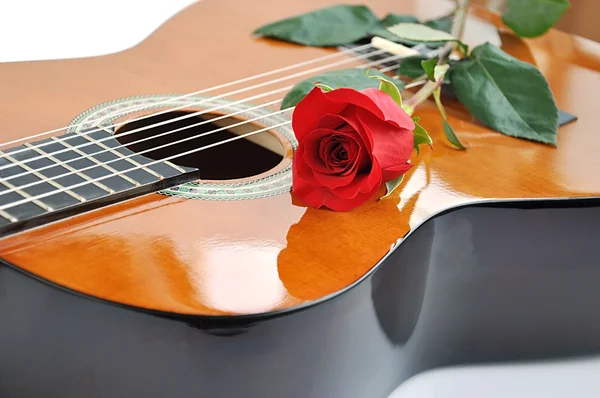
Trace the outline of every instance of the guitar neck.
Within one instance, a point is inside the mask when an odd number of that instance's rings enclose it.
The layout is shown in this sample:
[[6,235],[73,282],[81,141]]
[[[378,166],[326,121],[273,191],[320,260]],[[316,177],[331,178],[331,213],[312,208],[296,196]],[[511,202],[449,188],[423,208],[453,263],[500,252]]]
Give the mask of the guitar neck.
[[17,146],[2,151],[0,159],[0,237],[54,221],[79,213],[193,180],[198,178],[198,168],[179,166],[165,160],[156,160],[135,153],[119,143],[108,130],[97,129],[84,131],[80,134],[67,134]]

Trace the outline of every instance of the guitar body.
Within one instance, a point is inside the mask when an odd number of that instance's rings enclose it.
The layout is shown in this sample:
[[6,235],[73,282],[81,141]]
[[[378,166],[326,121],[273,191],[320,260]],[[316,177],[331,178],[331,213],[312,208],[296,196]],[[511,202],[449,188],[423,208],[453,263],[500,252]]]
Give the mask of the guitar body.
[[[389,198],[343,213],[307,208],[289,192],[295,142],[291,128],[272,128],[250,147],[240,147],[170,164],[173,169],[199,170],[201,179],[168,186],[155,183],[153,191],[134,196],[118,195],[103,204],[54,219],[18,224],[0,240],[0,397],[265,397],[384,397],[410,376],[440,366],[586,355],[600,353],[600,289],[600,257],[595,238],[600,219],[600,158],[596,93],[600,91],[600,49],[582,39],[553,30],[542,38],[526,41],[502,33],[504,51],[538,66],[548,80],[560,109],[578,116],[578,120],[560,127],[557,148],[506,137],[479,124],[459,104],[448,101],[449,119],[470,150],[458,152],[446,143],[436,108],[426,103],[415,112],[434,139],[434,150],[421,150],[401,187]],[[105,117],[105,134],[119,134],[108,125],[119,123],[126,132],[127,121],[178,105],[180,111],[193,112],[213,106],[215,116],[235,112],[240,120],[253,118],[253,106],[283,97],[284,91],[246,102],[246,98],[299,82],[317,72],[266,85],[269,81],[332,63],[333,59],[230,86],[228,82],[339,53],[337,49],[310,48],[252,37],[252,30],[268,22],[333,4],[330,0],[292,2],[204,0],[182,11],[138,46],[123,52],[94,58],[0,64],[0,135],[6,142],[71,124],[72,128],[53,135],[85,134],[85,125]],[[406,1],[400,11],[397,0],[374,0],[367,3],[379,16],[391,12],[416,15],[423,20],[441,15],[452,5],[441,0]],[[500,27],[498,17],[474,8],[470,15]],[[347,61],[342,67],[359,66],[366,61],[342,53],[334,62]],[[268,128],[290,117],[283,114],[255,125]],[[223,88],[177,100],[179,95],[219,85]],[[230,93],[261,82],[266,84],[248,91]]]

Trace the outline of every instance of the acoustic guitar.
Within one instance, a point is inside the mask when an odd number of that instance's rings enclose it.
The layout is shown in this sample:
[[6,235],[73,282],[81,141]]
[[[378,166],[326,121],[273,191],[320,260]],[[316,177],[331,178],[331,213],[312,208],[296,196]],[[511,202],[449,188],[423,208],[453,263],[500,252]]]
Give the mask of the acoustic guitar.
[[[203,0],[180,12],[134,49],[93,58],[0,64],[0,261],[0,397],[129,397],[362,398],[384,397],[413,374],[443,366],[581,356],[600,352],[600,255],[596,241],[600,216],[600,142],[597,94],[600,90],[600,46],[556,30],[534,40],[521,40],[503,30],[498,15],[473,6],[468,16],[500,28],[503,50],[540,68],[550,84],[560,110],[577,118],[559,127],[558,148],[512,138],[485,127],[456,102],[448,101],[448,117],[468,151],[459,151],[447,144],[435,106],[426,103],[415,112],[433,137],[436,147],[413,155],[411,168],[400,188],[384,200],[374,200],[348,213],[306,207],[291,192],[291,169],[296,143],[289,111],[279,109],[282,98],[292,85],[319,72],[344,68],[378,68],[393,77],[400,57],[361,43],[347,48],[310,48],[252,36],[255,28],[279,19],[335,4],[330,0],[277,1]],[[380,16],[392,11],[431,19],[453,5],[443,0],[372,0],[367,3]],[[94,28],[111,29],[110,23],[98,23]]]

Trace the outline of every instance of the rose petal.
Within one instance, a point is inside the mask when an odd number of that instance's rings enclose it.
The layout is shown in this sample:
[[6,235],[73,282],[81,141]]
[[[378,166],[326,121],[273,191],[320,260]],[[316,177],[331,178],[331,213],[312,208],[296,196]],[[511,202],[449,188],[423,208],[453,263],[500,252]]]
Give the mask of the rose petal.
[[[357,107],[365,109],[374,114],[380,119],[384,119],[385,115],[376,103],[372,100],[370,96],[363,92],[364,90],[359,91],[349,88],[339,88],[329,92],[324,93],[329,101],[335,103],[356,105]],[[327,112],[336,114],[340,112]],[[389,96],[388,94],[381,92],[384,94]]]
[[[359,110],[357,114],[361,124],[365,127],[365,129],[373,138],[373,156],[378,162],[382,169],[384,181],[388,181],[398,176],[397,172],[401,170],[407,163],[413,151],[414,139],[413,131],[396,127],[379,119],[363,110]],[[390,175],[397,175],[391,179]]]
[[376,185],[377,189],[382,183],[382,171],[377,161],[373,160],[371,168],[368,173],[357,174],[352,182],[344,186],[339,187],[331,191],[337,196],[344,199],[351,199],[362,193],[370,192]]
[[316,128],[327,128],[335,130],[339,130],[343,128],[346,123],[342,118],[340,118],[338,114],[324,114],[318,121]]
[[331,153],[335,148],[335,147],[339,145],[339,141],[335,135],[331,135],[323,138],[319,144],[319,155],[326,167],[333,171],[338,172],[335,170],[331,167]]
[[408,114],[386,93],[376,88],[367,89],[359,91],[348,88],[341,88],[328,92],[324,92],[316,86],[296,105],[292,118],[292,126],[297,139],[301,140],[304,136],[317,127],[324,114],[338,114],[349,105],[355,105],[368,111],[380,119],[410,130],[414,130],[414,123]]
[[356,131],[361,138],[363,143],[364,143],[368,152],[371,152],[373,145],[372,137],[364,128],[357,116],[357,110],[360,109],[353,105],[351,105],[344,109],[344,110],[338,117],[345,121],[354,131]]
[[342,199],[333,195],[329,195],[325,197],[324,204],[329,208],[335,211],[350,211],[362,205],[371,199],[379,191],[379,186],[375,186],[371,191],[365,193],[361,193],[357,194],[354,198],[350,199]]
[[409,170],[413,167],[413,165],[409,163],[405,163],[382,171],[383,182],[387,182],[393,180],[403,175]]
[[349,133],[348,131],[346,136],[348,143],[347,150],[349,159],[353,159],[352,167],[339,174],[346,174],[350,171],[354,171],[355,168],[357,172],[365,172],[370,170],[371,164],[371,156],[368,151],[366,147],[359,145],[362,141],[359,135],[355,132]]
[[349,167],[352,165],[353,160],[349,160],[347,156],[347,151],[345,150],[341,141],[334,143],[329,151],[329,158],[327,162],[328,167],[333,170],[337,173],[341,173],[345,171]]
[[304,155],[306,152],[304,144],[299,144],[296,150],[292,163],[292,170],[304,179],[308,181],[315,181],[313,170],[306,162],[304,159]]
[[343,132],[347,132],[356,131],[361,138],[360,141],[361,145],[363,143],[368,146],[369,152],[372,147],[372,141],[370,135],[369,137],[361,125],[356,115],[357,106],[351,105],[343,110],[339,115],[328,114],[323,116],[320,121],[317,129],[322,128],[328,129],[332,126],[338,126],[334,131]]
[[364,144],[364,140],[352,127],[348,126],[338,131],[340,135],[342,133],[347,140],[348,144],[347,148],[349,159],[354,159],[355,161],[352,167],[358,167],[358,171],[364,171],[369,169],[371,164],[371,156],[368,149]]
[[321,148],[325,151],[321,155],[324,162],[331,168],[339,172],[343,171],[348,167],[356,160],[356,156],[358,152],[359,146],[355,138],[348,136],[353,134],[356,135],[356,132],[352,131],[347,132],[339,131],[331,142],[331,143],[327,145],[321,144]]
[[[317,181],[324,186],[331,189],[347,185],[353,182],[361,164],[365,162],[362,158],[367,157],[367,163],[371,159],[366,155],[362,155],[366,152],[359,146],[354,137],[350,136],[340,136],[336,137],[340,142],[345,141],[352,144],[356,149],[357,153],[355,158],[347,162],[344,168],[329,167],[337,172],[336,174],[326,173],[320,173],[314,169],[313,173],[316,181]],[[352,134],[356,135],[356,132],[347,132],[347,134]]]
[[[323,94],[331,101],[343,104],[351,104],[364,109],[381,119],[396,125],[396,127],[401,127],[414,130],[414,122],[408,114],[386,93],[376,88],[371,88],[358,91],[347,88],[340,88]],[[331,114],[336,112],[327,112]]]
[[347,103],[336,101],[332,101],[320,88],[315,87],[297,104],[293,112],[292,119],[292,125],[295,136],[300,141],[308,134],[314,130],[322,116],[326,114],[331,114],[335,115],[340,113],[347,105]]
[[348,199],[342,199],[334,195],[328,196],[325,199],[324,204],[329,208],[335,211],[350,211],[360,206],[368,201],[373,198],[376,193],[378,192],[380,185],[374,185],[372,190],[368,192],[362,193],[358,193],[354,198]]
[[[363,204],[372,198],[377,192],[382,183],[381,176],[381,171],[376,161],[372,171],[373,172],[356,177],[352,175],[351,183],[345,187],[332,190],[320,185],[312,178],[306,179],[301,175],[299,167],[292,167],[293,181],[292,190],[299,199],[308,205],[315,208],[327,207],[335,211],[349,211]],[[364,151],[363,147],[360,151]]]
[[347,158],[349,162],[353,162],[357,159],[360,148],[359,144],[357,143],[355,139],[348,138],[343,144],[343,149],[345,150],[346,154],[346,158]]
[[301,179],[294,175],[293,188],[294,194],[303,202],[312,207],[317,208],[326,207],[334,211],[350,211],[358,207],[374,197],[379,189],[379,185],[375,185],[371,191],[363,193],[359,193],[352,198],[348,199],[341,198],[332,193],[329,189],[322,187],[317,187],[306,183]]
[[[322,140],[337,134],[335,130],[325,129],[316,129],[307,135],[303,141],[297,146],[304,145],[305,149],[302,155],[304,162],[308,164],[313,170],[323,173],[334,173],[323,161],[320,155],[320,149]],[[301,155],[296,154],[295,157],[299,157]]]
[[330,162],[332,167],[338,168],[347,166],[350,161],[351,161],[348,157],[348,151],[346,150],[344,142],[341,139],[337,144],[337,145],[332,148],[331,154],[331,158]]
[[356,174],[358,172],[364,172],[369,170],[371,166],[371,157],[366,148],[360,146],[359,142],[357,141],[361,139],[357,135],[356,139],[351,139],[347,142],[351,143],[348,148],[351,154],[349,154],[349,158],[353,159],[352,163],[344,171],[340,172],[340,175]]
[[329,167],[327,163],[328,162],[327,155],[333,148],[333,146],[337,144],[336,143],[333,139],[331,135],[325,137],[323,137],[319,143],[319,156],[322,162],[328,167]]
[[317,173],[319,172],[314,172],[315,180],[325,187],[332,189],[350,184],[355,177],[355,172],[345,175],[336,174],[336,175]]
[[318,208],[324,206],[327,197],[331,195],[330,191],[326,188],[309,184],[308,182],[298,175],[297,171],[292,168],[292,179],[293,177],[292,191],[297,197],[311,207]]
[[[337,133],[354,138],[354,139],[359,147],[365,147],[366,151],[364,153],[370,160],[370,153],[372,149],[372,137],[365,130],[362,126],[360,121],[356,115],[356,107],[352,106],[343,111],[343,115],[328,115],[328,123],[334,124],[343,124],[343,127],[337,130],[331,130],[326,128],[313,130],[314,131],[306,136],[305,143],[307,146],[311,145],[311,157],[314,148],[320,148],[314,150],[319,151],[321,146],[314,141],[319,137],[318,139],[323,139],[324,135],[333,135]],[[317,169],[321,172],[326,173],[325,169],[323,169],[316,164],[314,164],[315,169]],[[365,162],[363,157],[362,165],[370,165],[370,162]],[[317,153],[321,152],[313,152]]]
[[379,118],[393,124],[397,127],[403,128],[413,131],[415,128],[415,124],[411,117],[394,101],[390,95],[376,88],[369,88],[360,91],[370,98],[385,116],[382,118],[375,114]]

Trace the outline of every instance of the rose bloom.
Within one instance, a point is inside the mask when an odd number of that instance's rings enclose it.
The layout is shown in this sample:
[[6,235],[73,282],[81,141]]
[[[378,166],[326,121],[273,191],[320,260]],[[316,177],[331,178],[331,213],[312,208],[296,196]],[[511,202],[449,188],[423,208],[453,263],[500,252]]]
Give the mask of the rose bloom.
[[412,166],[408,161],[413,149],[415,124],[409,115],[385,92],[375,88],[360,90],[341,88],[326,92],[316,86],[295,108],[292,119],[292,124],[298,143],[292,166],[293,174],[292,190],[295,196],[306,204],[315,208],[326,207],[335,211],[349,211],[363,204],[376,194],[383,183],[397,178],[407,172]]

